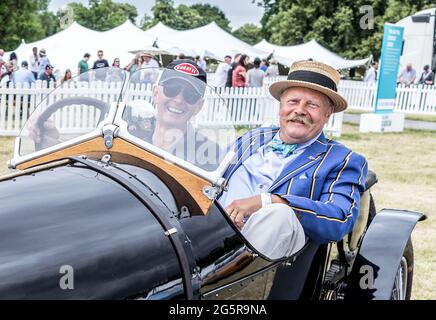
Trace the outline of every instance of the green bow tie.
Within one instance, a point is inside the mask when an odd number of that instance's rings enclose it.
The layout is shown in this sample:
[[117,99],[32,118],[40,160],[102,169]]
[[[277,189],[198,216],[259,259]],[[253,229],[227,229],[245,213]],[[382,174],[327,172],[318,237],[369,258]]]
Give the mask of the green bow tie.
[[267,148],[269,148],[273,151],[281,154],[285,157],[287,157],[291,155],[296,148],[298,144],[286,144],[284,143],[280,140],[275,137],[267,144]]

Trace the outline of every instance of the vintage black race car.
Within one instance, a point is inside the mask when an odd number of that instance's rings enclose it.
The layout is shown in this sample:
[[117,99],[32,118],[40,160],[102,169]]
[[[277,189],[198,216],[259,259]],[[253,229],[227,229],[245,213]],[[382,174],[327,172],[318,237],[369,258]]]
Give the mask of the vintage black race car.
[[[402,210],[383,209],[377,213],[370,189],[378,181],[374,172],[369,173],[361,200],[360,214],[353,231],[338,242],[319,244],[309,240],[301,250],[292,256],[272,260],[249,244],[229,218],[217,199],[227,182],[221,177],[235,155],[226,147],[243,131],[230,125],[237,116],[225,105],[233,102],[219,96],[213,88],[206,88],[204,97],[184,97],[193,105],[200,103],[199,112],[191,118],[188,110],[174,102],[177,97],[190,94],[188,86],[200,87],[175,70],[173,92],[164,92],[175,99],[160,101],[159,70],[140,70],[128,80],[124,73],[118,73],[113,79],[113,70],[98,70],[106,76],[105,81],[97,81],[91,73],[87,79],[91,82],[69,81],[44,98],[26,124],[16,142],[15,155],[8,165],[13,171],[0,179],[0,299],[326,299],[410,299],[414,263],[411,233],[416,223],[423,216],[419,213]],[[189,143],[178,143],[177,130],[171,134],[169,148],[159,147],[160,137],[155,135],[161,117],[175,121],[189,120],[189,126],[196,135],[189,151]],[[249,112],[265,112],[253,100]],[[207,149],[207,157],[189,157]]]

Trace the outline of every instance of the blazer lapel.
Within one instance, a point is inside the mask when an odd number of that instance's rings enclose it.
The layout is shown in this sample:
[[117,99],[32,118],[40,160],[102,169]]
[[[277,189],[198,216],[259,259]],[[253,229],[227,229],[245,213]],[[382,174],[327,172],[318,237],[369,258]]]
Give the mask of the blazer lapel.
[[274,128],[272,129],[268,128],[266,129],[262,129],[258,131],[248,133],[250,135],[246,137],[242,137],[238,144],[235,147],[235,151],[237,155],[235,163],[230,166],[226,171],[224,175],[224,179],[229,179],[239,166],[242,163],[258,150],[257,149],[270,141],[278,131],[278,128]]
[[271,191],[298,174],[302,171],[308,168],[319,162],[322,158],[322,156],[327,150],[328,144],[323,132],[320,137],[314,142],[300,155],[286,167],[283,170],[279,176],[269,189]]

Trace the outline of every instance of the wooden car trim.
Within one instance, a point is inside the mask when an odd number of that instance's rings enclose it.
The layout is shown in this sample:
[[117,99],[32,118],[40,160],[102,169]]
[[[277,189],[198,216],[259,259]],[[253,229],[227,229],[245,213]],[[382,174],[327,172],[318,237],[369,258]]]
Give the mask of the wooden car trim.
[[17,165],[17,169],[24,170],[39,165],[73,156],[78,156],[82,155],[94,159],[101,159],[104,154],[110,154],[112,162],[135,165],[147,169],[159,176],[167,185],[173,193],[179,208],[186,206],[192,215],[207,213],[213,201],[206,197],[203,193],[204,186],[211,186],[210,182],[189,172],[173,163],[167,161],[119,137],[114,139],[112,149],[107,149],[104,144],[103,137],[98,137],[93,139],[74,145]]

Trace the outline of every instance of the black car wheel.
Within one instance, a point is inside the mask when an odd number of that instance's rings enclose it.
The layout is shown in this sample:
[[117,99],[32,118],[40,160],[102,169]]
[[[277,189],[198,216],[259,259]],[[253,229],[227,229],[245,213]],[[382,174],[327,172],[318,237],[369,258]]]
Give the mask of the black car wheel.
[[394,285],[391,296],[391,300],[410,300],[412,287],[413,277],[413,268],[414,258],[413,247],[412,243],[411,238],[409,238],[401,260],[398,269],[395,279]]

